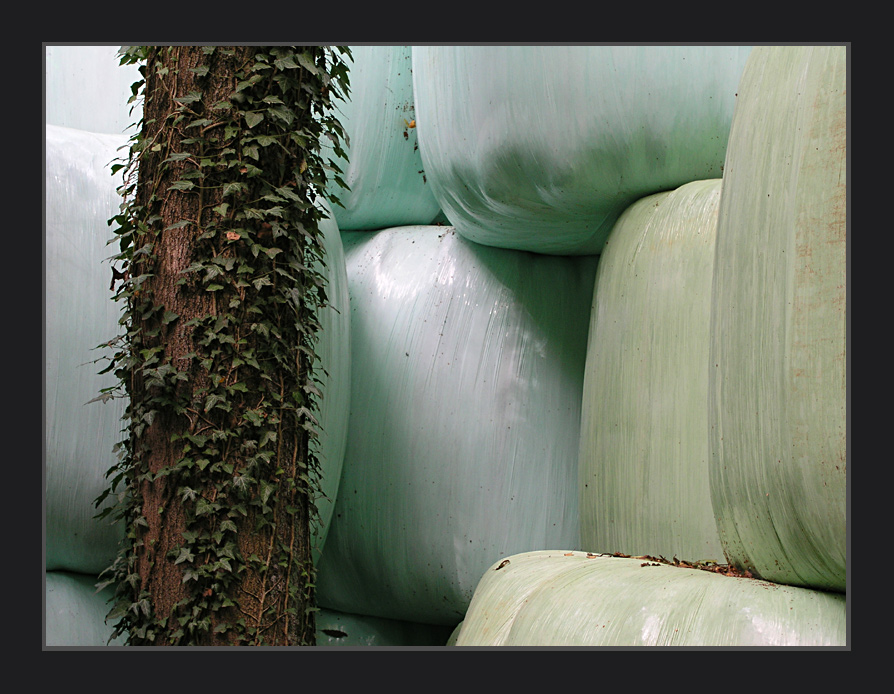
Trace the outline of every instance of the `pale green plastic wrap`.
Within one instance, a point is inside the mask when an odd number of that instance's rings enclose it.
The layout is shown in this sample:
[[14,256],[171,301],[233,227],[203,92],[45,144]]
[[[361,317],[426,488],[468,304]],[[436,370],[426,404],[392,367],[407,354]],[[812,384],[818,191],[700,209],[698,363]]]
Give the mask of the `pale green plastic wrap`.
[[326,189],[341,201],[344,207],[333,205],[340,230],[373,230],[391,226],[431,223],[439,212],[439,206],[425,177],[415,129],[407,126],[415,121],[411,52],[410,46],[351,46],[353,62],[349,61],[350,97],[347,102],[338,102],[337,117],[346,130],[350,142],[345,147],[349,162],[339,158],[335,159],[350,192],[331,182]]
[[444,213],[460,234],[482,244],[554,254],[598,254],[618,216],[637,199],[693,181],[721,177],[738,82],[751,47],[726,46],[414,46],[413,71],[419,144],[427,178]]
[[714,179],[689,183],[675,190],[645,197],[626,210],[615,226],[600,259],[593,300],[583,395],[580,458],[581,548],[596,552],[617,552],[724,562],[712,507],[709,479],[710,450],[707,423],[708,364],[710,343],[711,298],[717,217],[722,181]]
[[449,626],[425,624],[343,613],[321,608],[315,615],[316,623],[316,646],[321,647],[430,647],[446,646],[453,630]]
[[496,559],[519,551],[579,542],[577,462],[583,370],[596,258],[560,258],[481,246],[465,240],[449,227],[416,226],[343,234],[351,300],[353,372],[348,441],[335,515],[319,570],[318,604],[338,611],[434,624],[455,625],[462,617],[482,572]]
[[133,113],[128,101],[132,95],[131,85],[142,78],[137,65],[120,66],[117,54],[121,46],[95,45],[59,45],[45,47],[46,108],[45,123],[105,134],[120,134],[141,118],[142,106],[135,101]]
[[756,48],[745,69],[732,128],[719,213],[713,301],[710,385],[711,490],[720,536],[730,561],[775,582],[844,591],[846,587],[847,521],[846,148],[846,47],[812,46]]
[[340,231],[328,202],[321,201],[321,205],[329,218],[320,223],[326,253],[323,273],[328,282],[326,289],[329,306],[324,308],[319,315],[321,330],[316,348],[320,360],[316,373],[323,396],[320,402],[319,420],[321,432],[317,451],[321,468],[320,492],[316,500],[320,521],[312,529],[315,563],[319,561],[330,525],[335,501],[337,496],[347,438],[351,383],[350,322],[350,308],[344,251]]
[[847,603],[844,595],[656,563],[644,559],[592,556],[580,551],[559,550],[522,553],[492,565],[482,577],[456,639],[455,646],[600,646],[623,647],[657,646],[758,647],[815,647],[847,645]]
[[109,587],[98,593],[95,586],[98,581],[96,576],[57,571],[45,572],[45,634],[44,645],[50,647],[88,647],[125,646],[123,636],[109,642],[114,625],[104,622],[110,607],[107,601],[114,595],[114,589]]
[[125,401],[88,402],[117,381],[111,374],[97,375],[107,362],[90,363],[111,352],[93,349],[119,334],[120,305],[112,301],[110,264],[103,261],[117,251],[106,243],[113,235],[106,221],[117,212],[120,201],[115,190],[120,181],[111,176],[109,165],[127,138],[122,135],[105,135],[46,125],[45,346],[45,466],[46,570],[62,569],[97,574],[111,564],[124,531],[96,518],[93,501],[107,485],[105,473],[116,461],[112,446],[120,440]]

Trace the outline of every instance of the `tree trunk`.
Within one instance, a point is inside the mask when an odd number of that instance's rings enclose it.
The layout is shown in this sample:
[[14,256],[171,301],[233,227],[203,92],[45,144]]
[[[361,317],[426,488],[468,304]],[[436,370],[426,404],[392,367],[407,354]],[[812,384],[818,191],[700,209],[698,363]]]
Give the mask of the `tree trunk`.
[[308,47],[296,59],[285,47],[152,47],[148,53],[139,166],[126,279],[131,347],[126,387],[131,401],[129,490],[134,499],[128,518],[131,542],[126,570],[118,572],[130,591],[119,605],[133,645],[305,645],[314,643],[313,584],[310,526],[313,509],[311,483],[315,461],[309,447],[314,434],[312,367],[316,306],[326,300],[322,287],[308,270],[321,253],[314,232],[320,212],[312,203],[314,184],[307,169],[314,156],[294,134],[313,132],[312,102],[301,89],[302,76],[311,78],[327,59],[322,48]]

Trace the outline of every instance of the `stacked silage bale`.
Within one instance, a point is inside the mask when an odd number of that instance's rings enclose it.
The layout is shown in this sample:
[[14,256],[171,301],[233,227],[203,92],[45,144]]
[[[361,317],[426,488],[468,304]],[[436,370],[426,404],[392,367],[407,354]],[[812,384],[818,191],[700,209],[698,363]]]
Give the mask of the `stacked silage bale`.
[[580,479],[582,547],[596,551],[722,562],[724,558],[710,501],[707,401],[711,301],[717,216],[721,192],[721,179],[691,182],[677,189],[648,196],[630,206],[616,224],[601,255],[591,317],[583,403],[579,474]]
[[[85,590],[84,577],[95,576],[112,562],[124,529],[96,521],[93,501],[108,484],[104,474],[116,461],[112,446],[121,439],[123,400],[96,400],[101,390],[115,384],[113,375],[98,375],[112,352],[98,348],[119,334],[119,308],[112,300],[110,264],[104,262],[118,250],[107,242],[113,238],[106,221],[118,212],[119,200],[109,167],[127,141],[124,130],[139,117],[140,104],[129,104],[132,84],[140,78],[137,66],[118,66],[118,46],[56,46],[45,46],[46,107],[45,174],[45,374],[44,409],[45,560],[47,603],[51,595],[59,608],[57,616],[47,615],[47,639],[53,642],[55,629],[67,629],[60,615],[73,615],[60,604],[62,596]],[[88,635],[94,626],[83,624],[72,629]],[[61,578],[62,574],[80,577],[75,581]]]
[[334,160],[348,189],[344,189],[332,179],[327,188],[328,194],[338,199],[341,204],[333,204],[335,217],[341,230],[371,230],[394,226],[429,224],[438,216],[439,206],[427,182],[418,145],[413,89],[411,48],[407,46],[352,46],[349,60],[350,98],[338,102],[336,115],[346,132],[347,139],[343,146],[349,160],[337,156]]
[[673,646],[726,647],[821,647],[845,645],[848,631],[844,595],[664,564],[639,558],[602,556],[581,551],[553,551],[526,552],[494,565],[483,575],[466,617],[456,636],[455,646],[561,646],[652,647]]
[[[324,491],[335,504],[322,528],[318,591],[325,644],[429,645],[454,628],[446,643],[464,645],[843,645],[846,641],[844,239],[844,47],[424,47],[355,47],[351,102],[342,108],[351,143],[345,177],[354,192],[332,190],[346,205],[332,208],[342,230],[345,296],[341,297],[331,376],[343,439],[330,444],[342,476]],[[763,579],[735,577],[605,553],[725,560]],[[441,208],[448,226],[430,223]]]
[[320,566],[318,598],[322,606],[348,613],[452,626],[461,621],[477,581],[494,558],[537,547],[578,544],[577,463],[581,390],[595,258],[562,258],[482,246],[462,238],[450,227],[414,226],[343,234],[351,300],[353,372],[348,441],[335,516]]
[[843,46],[794,46],[756,48],[743,77],[731,134],[719,218],[712,316],[710,372],[711,482],[712,500],[721,539],[729,561],[774,582],[845,592],[847,579],[847,93],[847,48]]
[[[741,80],[720,195],[709,204],[717,222],[712,242],[707,217],[694,225],[677,212],[662,220],[662,212],[697,198],[695,184],[638,201],[616,223],[600,262],[589,343],[581,451],[582,534],[587,552],[559,551],[520,554],[494,564],[484,575],[454,642],[458,645],[564,645],[847,646],[846,549],[846,48],[826,47],[763,47],[752,52]],[[682,552],[718,546],[731,567],[721,574],[685,563],[672,567],[654,556],[621,557],[610,554]],[[685,550],[673,526],[687,500],[704,522]],[[677,268],[661,270],[676,257],[678,264],[694,263],[685,281]],[[671,230],[675,241],[651,256],[648,246],[665,242]],[[714,243],[713,259],[703,245]]]
[[[354,375],[348,449],[332,533],[321,563],[319,599],[324,606],[346,612],[446,624],[461,620],[477,579],[490,562],[526,550],[582,545],[569,523],[580,528],[578,468],[580,400],[625,408],[630,429],[650,415],[675,455],[650,454],[651,468],[638,456],[611,451],[616,468],[669,481],[651,495],[651,518],[625,504],[620,524],[636,517],[654,550],[721,554],[707,496],[706,361],[709,297],[719,184],[737,85],[749,48],[491,47],[413,47],[414,113],[427,180],[452,227],[401,227],[345,234],[354,334]],[[643,228],[644,212],[628,231],[652,249],[643,252],[642,281],[666,285],[665,308],[691,298],[698,308],[667,317],[656,365],[679,374],[666,374],[665,399],[684,396],[702,406],[649,411],[636,401],[639,385],[629,382],[612,385],[587,370],[583,353],[590,325],[596,260],[615,221],[628,205],[647,195],[703,178],[693,189],[672,194],[659,219]],[[635,274],[620,260],[613,280],[622,288]],[[647,339],[654,326],[645,318],[638,339]],[[638,498],[636,489],[616,492],[616,498]],[[663,316],[658,304],[645,312],[652,318]],[[671,345],[678,329],[690,341]],[[643,311],[645,292],[639,305],[616,310]],[[688,441],[679,444],[680,426]]]
[[64,570],[96,574],[111,563],[121,530],[95,521],[93,501],[106,485],[104,474],[116,461],[112,446],[120,439],[124,407],[122,399],[96,400],[102,389],[115,385],[113,375],[98,376],[110,352],[98,347],[118,335],[119,308],[112,300],[110,265],[102,262],[116,251],[106,243],[112,237],[106,222],[117,210],[116,187],[106,167],[125,140],[123,136],[94,133],[58,126],[46,125],[46,226],[45,249],[46,281],[45,402],[46,570]]
[[462,236],[487,245],[561,255],[599,254],[618,216],[637,199],[696,180],[720,178],[738,81],[750,47],[714,46],[414,46],[413,62],[419,144],[427,178],[446,216]]

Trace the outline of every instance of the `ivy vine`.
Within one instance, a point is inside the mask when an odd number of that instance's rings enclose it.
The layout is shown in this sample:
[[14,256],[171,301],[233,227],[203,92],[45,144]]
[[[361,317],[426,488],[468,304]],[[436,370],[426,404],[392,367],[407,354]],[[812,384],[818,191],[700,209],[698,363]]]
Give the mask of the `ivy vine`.
[[[116,586],[108,621],[115,625],[110,641],[124,634],[128,645],[313,645],[314,568],[306,550],[309,524],[317,520],[314,499],[320,492],[318,457],[319,368],[317,350],[320,311],[326,304],[325,253],[319,224],[326,214],[317,202],[330,178],[347,188],[333,159],[344,156],[345,133],[336,116],[335,101],[348,96],[348,48],[311,46],[125,47],[120,63],[138,65],[142,79],[133,85],[132,102],[143,100],[143,114],[124,158],[112,167],[113,175],[123,172],[121,212],[109,220],[120,249],[113,258],[114,300],[122,302],[121,335],[107,343],[111,355],[102,373],[113,372],[118,382],[100,396],[128,398],[117,462],[108,472],[109,486],[94,502],[117,501],[97,515],[125,524],[126,536],[115,562],[101,575],[98,587]],[[329,138],[331,157],[320,142]]]

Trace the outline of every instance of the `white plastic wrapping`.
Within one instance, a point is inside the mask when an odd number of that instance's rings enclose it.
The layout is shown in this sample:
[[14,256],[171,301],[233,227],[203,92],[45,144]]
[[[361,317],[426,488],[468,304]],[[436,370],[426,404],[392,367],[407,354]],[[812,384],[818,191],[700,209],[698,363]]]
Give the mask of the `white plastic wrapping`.
[[455,646],[603,646],[620,647],[659,646],[753,647],[842,647],[847,645],[847,605],[844,595],[718,574],[703,570],[678,567],[639,558],[590,556],[585,552],[560,550],[523,553],[494,564],[483,575],[455,641]]
[[127,104],[132,95],[131,85],[142,78],[137,65],[119,66],[118,45],[45,45],[46,104],[45,123],[99,133],[120,134],[141,118],[142,106],[139,102]]
[[413,71],[419,143],[427,179],[444,213],[460,234],[482,244],[554,254],[599,254],[617,217],[637,199],[693,181],[720,177],[739,78],[751,47],[727,46],[414,46]]
[[96,576],[57,571],[45,572],[45,628],[44,645],[50,647],[90,647],[123,646],[125,639],[122,635],[110,642],[115,624],[107,624],[105,619],[110,607],[108,602],[115,593],[111,586],[98,593],[95,586],[97,582]]
[[561,544],[578,545],[577,465],[582,381],[596,258],[560,258],[480,246],[461,238],[452,228],[419,226],[343,234],[351,300],[352,356],[352,393],[347,448],[334,519],[319,569],[318,604],[337,611],[451,626],[461,620],[481,573],[495,559],[515,552]]
[[339,198],[343,206],[333,205],[340,230],[372,230],[392,226],[432,223],[439,211],[439,206],[427,182],[417,141],[412,76],[411,50],[409,46],[352,46],[353,62],[349,62],[350,100],[339,103],[337,115],[349,138],[349,143],[345,147],[349,162],[339,158],[336,162],[350,191],[345,190],[333,182],[328,185],[329,192]]
[[692,182],[675,190],[645,197],[626,210],[614,227],[599,262],[593,300],[582,408],[580,471],[582,548],[590,551],[673,557],[691,561],[725,561],[710,500],[709,467],[710,457],[707,406],[711,300],[717,216],[721,192],[720,179]]
[[710,388],[712,498],[720,535],[729,560],[775,582],[845,591],[847,569],[847,215],[847,48],[843,46],[789,46],[755,48],[744,71],[732,128],[719,213],[713,301]]
[[126,143],[124,135],[105,135],[46,125],[45,348],[45,456],[46,570],[62,569],[97,574],[113,561],[123,529],[95,519],[94,499],[108,486],[105,473],[116,461],[112,448],[121,438],[124,401],[89,402],[117,381],[112,374],[97,375],[107,362],[91,363],[110,352],[93,349],[119,334],[120,306],[112,300],[110,263],[103,262],[117,250],[106,243],[113,235],[106,221],[118,211],[120,200],[115,188],[121,181],[110,173],[109,163],[118,156],[117,148]]

